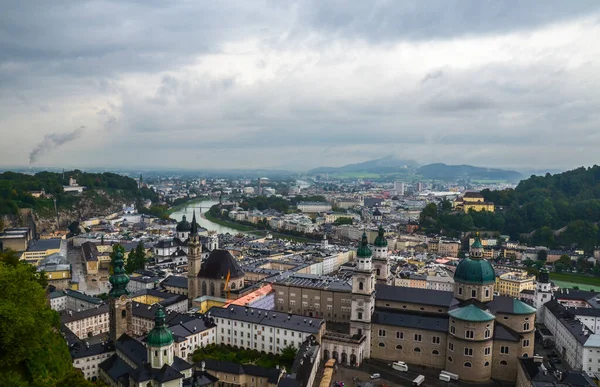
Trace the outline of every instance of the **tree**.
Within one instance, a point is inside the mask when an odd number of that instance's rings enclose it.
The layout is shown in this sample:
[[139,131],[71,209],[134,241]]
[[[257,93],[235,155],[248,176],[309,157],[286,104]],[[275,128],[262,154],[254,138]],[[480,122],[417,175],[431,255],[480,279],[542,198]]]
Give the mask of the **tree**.
[[129,254],[127,260],[125,267],[126,272],[129,274],[133,273],[136,270],[145,268],[146,260],[146,256],[144,247],[141,241],[140,241],[135,249],[131,250]]
[[342,225],[346,224],[351,225],[353,224],[353,219],[350,217],[339,217],[341,218],[337,218],[334,222],[335,225]]
[[547,260],[547,256],[548,254],[546,250],[540,250],[537,255],[537,257],[539,261],[543,261],[545,262]]
[[298,351],[294,346],[290,345],[284,348],[283,347],[281,354],[281,358],[284,363],[293,363]]
[[40,283],[40,277],[33,266],[22,261],[14,262],[14,252],[0,252],[0,349],[0,386],[39,386],[43,387],[66,386],[92,386],[72,366],[72,361],[65,341],[58,332],[60,321],[59,315],[47,305],[45,290]]
[[565,254],[563,254],[555,264],[560,263],[564,265],[565,267],[570,268],[571,266],[571,259],[569,255]]
[[560,273],[564,271],[566,268],[565,264],[562,263],[557,261],[554,266],[555,271],[556,273]]

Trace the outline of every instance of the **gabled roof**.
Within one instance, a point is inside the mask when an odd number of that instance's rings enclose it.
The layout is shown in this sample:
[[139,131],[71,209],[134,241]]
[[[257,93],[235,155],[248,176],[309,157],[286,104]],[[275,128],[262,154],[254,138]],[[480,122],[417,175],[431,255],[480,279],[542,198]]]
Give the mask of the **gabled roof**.
[[237,260],[233,257],[229,251],[220,249],[213,250],[202,264],[198,276],[202,278],[217,279],[225,279],[229,274],[231,278],[238,278],[243,277],[245,273],[241,268]]
[[494,313],[502,313],[518,315],[526,315],[535,313],[536,309],[522,301],[516,299],[511,297],[505,296],[495,296],[493,300],[487,304],[490,310]]

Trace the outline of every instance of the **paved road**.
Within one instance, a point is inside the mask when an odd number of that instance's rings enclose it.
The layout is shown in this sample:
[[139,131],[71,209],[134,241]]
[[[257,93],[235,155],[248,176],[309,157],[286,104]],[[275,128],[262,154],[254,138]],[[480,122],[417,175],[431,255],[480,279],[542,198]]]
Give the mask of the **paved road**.
[[107,292],[110,289],[108,281],[101,281],[99,277],[95,277],[96,281],[93,281],[94,277],[90,276],[86,276],[80,247],[76,248],[69,246],[67,252],[67,258],[72,267],[72,273],[73,279],[77,279],[79,282],[79,290],[87,294],[94,295]]
[[[488,387],[510,386],[515,384],[504,384],[493,381],[488,383],[480,383],[474,384],[458,381],[444,382],[439,380],[439,370],[423,366],[409,365],[409,372],[404,372],[396,371],[391,368],[391,364],[373,360],[369,360],[358,368],[354,367],[346,367],[338,365],[338,368],[333,377],[333,381],[343,381],[349,387],[356,387],[357,383],[353,382],[353,378],[357,377],[360,382],[372,382],[376,385],[386,384],[392,387],[396,387],[413,386],[412,381],[419,375],[425,375],[425,382],[420,386],[429,387],[436,387],[440,386],[451,387],[467,386]],[[381,377],[375,380],[370,380],[370,374],[379,373]]]

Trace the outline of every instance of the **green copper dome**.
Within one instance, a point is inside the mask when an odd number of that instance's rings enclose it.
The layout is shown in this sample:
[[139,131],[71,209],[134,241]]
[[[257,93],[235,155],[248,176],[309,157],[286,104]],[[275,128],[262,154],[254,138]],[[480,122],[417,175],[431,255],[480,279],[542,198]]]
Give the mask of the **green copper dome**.
[[474,242],[471,246],[471,248],[475,248],[482,249],[483,247],[483,246],[480,239],[478,233],[475,238]]
[[384,231],[383,226],[380,225],[378,232],[378,236],[376,238],[374,242],[374,245],[378,247],[387,247],[388,243],[384,236]]
[[465,321],[474,322],[483,322],[490,321],[494,320],[495,316],[488,312],[483,310],[472,304],[467,306],[455,309],[448,312],[449,315],[454,318]]
[[489,284],[494,284],[496,279],[495,272],[491,264],[487,260],[483,259],[471,258],[470,257],[462,260],[457,266],[454,277],[455,282],[458,282],[468,284],[482,285]]
[[531,314],[536,312],[536,309],[522,301],[515,299],[513,299],[513,314],[522,315],[526,315]]
[[363,232],[362,239],[357,250],[357,257],[362,258],[369,258],[373,255],[368,245],[367,237],[366,232]]
[[155,316],[155,327],[148,333],[146,342],[148,346],[153,347],[158,347],[167,346],[174,342],[173,335],[166,325],[165,320],[165,314],[162,306],[159,306],[156,311]]
[[119,248],[115,253],[113,261],[112,260],[113,274],[110,276],[109,281],[112,286],[109,292],[109,296],[113,298],[117,298],[123,295],[129,295],[129,291],[127,289],[127,285],[129,282],[129,276],[125,272],[124,268],[123,253]]

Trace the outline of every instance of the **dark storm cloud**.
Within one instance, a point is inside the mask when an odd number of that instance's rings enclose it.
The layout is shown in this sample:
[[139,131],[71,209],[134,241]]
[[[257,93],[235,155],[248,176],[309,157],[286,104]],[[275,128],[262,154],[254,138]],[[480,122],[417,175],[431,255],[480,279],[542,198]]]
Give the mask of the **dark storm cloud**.
[[600,10],[600,2],[596,0],[565,1],[561,0],[503,0],[412,0],[396,1],[380,0],[363,2],[339,0],[332,1],[310,0],[310,6],[300,8],[303,17],[311,27],[334,34],[338,37],[363,38],[376,43],[384,41],[409,40],[449,39],[457,37],[504,33],[512,31],[528,30],[549,24],[581,17]]

